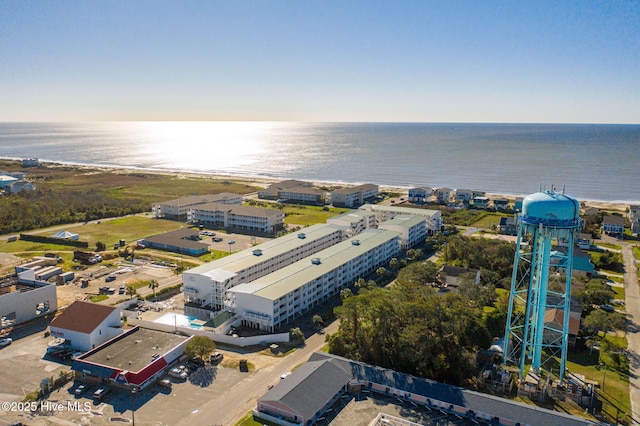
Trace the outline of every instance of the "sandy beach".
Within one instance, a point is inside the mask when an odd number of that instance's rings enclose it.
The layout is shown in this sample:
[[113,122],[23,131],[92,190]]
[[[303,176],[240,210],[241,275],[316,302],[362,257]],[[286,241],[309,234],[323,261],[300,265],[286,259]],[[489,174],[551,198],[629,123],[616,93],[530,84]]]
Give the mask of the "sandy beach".
[[[225,175],[205,172],[165,170],[119,167],[92,165],[86,165],[42,162],[49,167],[74,167],[81,171],[88,173],[94,173],[97,171],[108,173],[137,172],[187,178],[199,178],[217,180],[232,180],[261,188],[265,188],[274,183],[284,180],[272,178],[235,175]],[[630,203],[596,200],[589,200],[577,199],[583,207],[594,207],[603,210],[622,213],[623,214],[627,212]],[[341,187],[353,185],[358,185],[359,183],[334,182],[300,179],[307,182],[311,182],[315,187]],[[405,197],[409,188],[389,185],[379,185],[380,191],[384,192],[401,193]],[[486,193],[489,198],[505,198],[513,200],[517,197],[524,197],[529,194]]]

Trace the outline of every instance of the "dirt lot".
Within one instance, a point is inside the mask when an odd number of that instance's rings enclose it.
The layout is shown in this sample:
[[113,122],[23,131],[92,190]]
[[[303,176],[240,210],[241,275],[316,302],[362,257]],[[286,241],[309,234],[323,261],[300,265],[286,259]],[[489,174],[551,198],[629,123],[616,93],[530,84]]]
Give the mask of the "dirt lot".
[[[76,273],[76,278],[73,282],[63,285],[58,286],[57,291],[59,307],[65,306],[76,300],[87,300],[91,297],[99,294],[99,288],[105,286],[115,289],[115,293],[110,295],[104,303],[111,304],[117,301],[126,299],[128,296],[118,293],[120,285],[130,283],[136,281],[147,281],[153,279],[158,280],[162,286],[164,280],[176,277],[172,269],[145,264],[136,264],[132,265],[127,262],[113,263],[113,266],[97,265]],[[81,287],[81,278],[85,277],[88,278],[89,282],[87,287]],[[151,291],[146,287],[142,287],[137,292],[146,294]],[[116,280],[107,283],[106,278],[112,274],[116,276]]]

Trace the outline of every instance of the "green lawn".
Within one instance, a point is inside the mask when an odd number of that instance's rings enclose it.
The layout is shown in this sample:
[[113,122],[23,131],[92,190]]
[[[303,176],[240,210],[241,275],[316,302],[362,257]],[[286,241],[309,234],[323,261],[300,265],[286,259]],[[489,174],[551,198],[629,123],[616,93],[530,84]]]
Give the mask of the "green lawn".
[[623,287],[611,286],[609,287],[614,291],[616,300],[617,299],[621,299],[624,300],[625,298],[625,290]]
[[[133,243],[139,239],[149,236],[179,229],[185,225],[181,222],[159,219],[153,219],[149,216],[141,216],[138,215],[119,218],[111,220],[104,220],[83,225],[78,225],[65,227],[65,230],[79,234],[81,241],[88,241],[90,250],[99,241],[105,243],[108,249],[112,248],[114,244],[118,243],[120,239],[124,239],[127,244]],[[48,236],[50,231],[37,233],[40,235]]]
[[248,412],[235,426],[260,426],[264,425],[269,426],[276,426],[275,424],[258,418],[253,416],[252,412]]
[[623,248],[619,245],[610,243],[603,243],[602,242],[595,244],[598,246],[615,250],[620,250]]
[[328,217],[329,218],[352,210],[350,209],[330,207],[326,211],[320,206],[285,205],[284,211],[285,213],[285,224],[290,225],[297,225],[308,226],[320,223],[325,223]]
[[640,246],[637,245],[633,247],[633,251],[636,259],[639,260],[640,260]]
[[512,216],[507,214],[502,213],[492,212],[487,212],[487,213],[471,224],[471,226],[487,229],[491,229],[498,228],[500,223],[501,218],[506,217]]

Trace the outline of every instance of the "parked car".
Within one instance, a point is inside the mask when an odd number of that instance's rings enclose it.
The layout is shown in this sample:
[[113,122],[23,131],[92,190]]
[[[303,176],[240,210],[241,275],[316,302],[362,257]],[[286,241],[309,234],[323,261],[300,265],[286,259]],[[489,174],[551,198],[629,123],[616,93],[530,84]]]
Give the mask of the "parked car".
[[223,358],[223,354],[219,353],[220,352],[216,352],[211,355],[210,360],[211,363],[219,363]]
[[610,312],[609,313],[615,312],[615,307],[611,305],[601,305],[600,308],[601,309],[606,312]]
[[224,240],[220,237],[214,237],[213,240],[213,242],[220,242]]
[[85,384],[81,384],[74,390],[74,394],[79,396],[83,394],[87,390],[87,386]]
[[5,347],[11,344],[12,343],[12,339],[7,337],[8,338],[0,338],[0,347]]
[[119,288],[119,294],[124,294],[125,292],[125,284],[121,284]]
[[178,368],[173,368],[169,370],[168,375],[174,378],[184,380],[187,378],[187,373],[183,371]]
[[99,388],[99,389],[95,391],[93,395],[94,399],[101,401],[105,399],[111,392],[111,389],[105,388]]
[[105,282],[109,282],[114,281],[116,280],[116,276],[113,274],[108,275],[105,279]]
[[169,389],[173,388],[172,387],[172,382],[168,379],[163,379],[157,382],[158,386]]

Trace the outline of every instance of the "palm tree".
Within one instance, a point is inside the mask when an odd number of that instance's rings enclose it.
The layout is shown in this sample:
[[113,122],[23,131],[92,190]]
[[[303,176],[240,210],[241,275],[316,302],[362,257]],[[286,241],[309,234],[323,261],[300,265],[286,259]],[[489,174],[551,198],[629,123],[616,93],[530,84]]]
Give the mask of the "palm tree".
[[159,285],[158,281],[154,279],[155,280],[151,280],[149,286],[148,286],[153,292],[154,302],[156,298],[156,296],[155,289],[159,287]]

